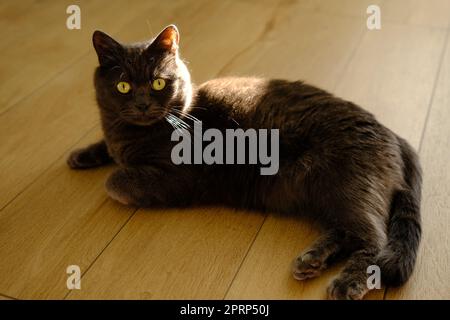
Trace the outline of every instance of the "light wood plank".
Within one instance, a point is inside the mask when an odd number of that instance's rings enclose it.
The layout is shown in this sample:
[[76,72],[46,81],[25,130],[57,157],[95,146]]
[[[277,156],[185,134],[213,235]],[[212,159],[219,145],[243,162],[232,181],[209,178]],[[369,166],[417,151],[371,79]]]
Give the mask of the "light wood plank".
[[385,20],[399,22],[404,24],[435,27],[438,28],[446,28],[450,22],[450,0],[429,0],[425,1],[419,0],[384,0],[381,6],[382,16]]
[[0,117],[0,136],[4,137],[0,146],[0,165],[2,176],[0,183],[0,208],[4,206],[34,180],[71,146],[89,129],[98,123],[92,84],[85,79],[90,78],[96,62],[95,57],[90,56],[54,80],[51,85],[47,86],[9,112]]
[[293,80],[303,80],[330,90],[335,87],[345,69],[346,65],[362,35],[365,30],[365,26],[352,19],[326,13],[317,13],[304,10],[300,3],[290,1],[288,5],[284,5],[279,8],[270,28],[259,41],[236,57],[222,69],[220,75],[248,75],[275,78],[283,78]]
[[[338,78],[338,72],[334,80],[324,80],[336,86],[335,92],[348,99],[354,100],[379,116],[382,120],[411,141],[417,146],[424,123],[427,103],[431,95],[434,78],[438,68],[438,59],[444,43],[444,38],[441,30],[424,29],[417,27],[406,28],[401,26],[386,24],[380,33],[366,32],[356,52],[343,76]],[[336,275],[339,268],[335,267],[316,279],[297,283],[290,274],[291,261],[317,237],[317,230],[303,221],[270,215],[265,223],[227,295],[227,299],[245,299],[254,298],[277,299],[316,299],[325,298],[326,287]],[[323,56],[324,61],[310,68],[319,73],[327,64],[327,60],[332,61],[346,58],[336,54],[336,50],[328,50],[328,56]],[[384,290],[375,290],[368,295],[366,299],[383,299]],[[342,33],[332,32],[329,37],[334,37]],[[310,52],[321,52],[314,46]],[[404,114],[409,114],[413,119],[405,119]],[[338,39],[343,47],[347,47],[342,39]],[[403,121],[396,115],[401,112]],[[424,48],[423,41],[429,44]],[[423,80],[418,84],[417,78]],[[322,70],[322,77],[326,74]],[[318,83],[325,82],[319,79]]]
[[2,295],[0,293],[0,300],[14,300],[10,298]]
[[301,0],[300,4],[304,9],[336,15],[341,15],[351,17],[358,20],[360,23],[365,25],[368,17],[366,10],[371,5],[376,5],[380,7],[381,11],[382,26],[383,28],[384,22],[391,23],[432,27],[445,29],[448,25],[450,20],[450,0],[430,0],[428,1],[418,0],[336,0],[332,1],[326,0]]
[[366,12],[368,6],[373,5],[377,5],[382,8],[385,0],[336,0],[332,1],[326,0],[303,0],[298,2],[302,9],[314,11],[318,13],[325,13],[331,15],[338,15],[350,17],[356,20],[360,23],[364,25],[366,24],[366,20],[368,16]]
[[450,128],[449,124],[450,114],[450,73],[450,48],[448,39],[447,47],[435,93],[420,153],[424,179],[422,199],[422,219],[423,235],[417,263],[413,276],[404,287],[395,289],[388,288],[387,299],[450,299],[450,276],[448,269],[450,262],[450,236],[448,230],[450,223],[450,217],[449,213],[450,203],[449,197],[450,191],[450,151],[448,147],[450,139]]
[[[19,2],[7,1],[0,2],[0,35],[2,39],[0,46],[1,49],[11,45],[17,46],[20,42],[17,39],[28,40],[32,39],[32,35],[40,31],[49,31],[44,28],[49,24],[54,23],[53,27],[60,22],[53,19],[62,11],[59,3],[49,0],[39,1],[31,0],[24,0]],[[37,24],[39,24],[39,28],[35,28]],[[65,10],[61,12],[65,13]]]
[[[244,212],[234,212],[227,209],[211,208],[183,210],[141,210],[131,220],[108,248],[100,257],[82,280],[83,290],[70,292],[69,299],[222,299],[263,219],[263,214]],[[99,212],[108,212],[110,207],[106,206]]]

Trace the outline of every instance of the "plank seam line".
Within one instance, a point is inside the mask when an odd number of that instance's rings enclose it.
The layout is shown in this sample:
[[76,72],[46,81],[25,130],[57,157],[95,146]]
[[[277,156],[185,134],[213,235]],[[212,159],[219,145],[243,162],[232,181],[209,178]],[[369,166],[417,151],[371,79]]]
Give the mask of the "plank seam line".
[[[99,253],[93,260],[86,269],[81,275],[80,280],[81,281],[85,275],[86,275],[96,262],[115,239],[119,234],[122,230],[135,215],[137,212],[139,208],[136,208],[130,215],[119,229]],[[102,203],[98,208],[97,211],[101,209],[109,199],[107,196]],[[66,300],[72,291],[73,290],[69,290],[63,298],[63,300]]]
[[61,155],[57,156],[57,158],[48,165],[48,167],[43,170],[42,171],[36,178],[31,181],[25,186],[13,197],[3,205],[4,206],[0,208],[0,213],[12,203],[17,198],[30,187],[34,184],[46,173],[63,157],[65,156],[68,151],[72,149],[81,141],[87,136],[96,128],[100,125],[99,124],[95,124],[92,128],[88,129],[80,138],[66,149],[63,151]]
[[254,244],[262,228],[265,223],[268,216],[268,214],[265,214],[263,221],[262,221],[260,226],[252,240],[246,252],[233,277],[222,299],[223,300],[225,299],[229,292],[234,282],[244,263]]
[[8,299],[15,300],[20,300],[17,298],[13,297],[6,294],[0,293],[0,296],[2,296]]
[[55,74],[42,84],[33,90],[21,97],[19,100],[12,104],[4,110],[0,112],[0,117],[4,116],[7,113],[12,110],[18,105],[27,99],[33,96],[42,89],[50,83],[66,72],[81,61],[81,60],[89,55],[89,51],[85,51],[84,53],[63,68],[55,73]]
[[422,148],[423,142],[425,135],[426,130],[428,126],[429,118],[433,104],[434,104],[434,100],[437,88],[437,84],[438,84],[441,73],[442,66],[445,55],[447,51],[448,43],[448,39],[450,35],[450,28],[448,28],[445,37],[443,48],[440,55],[438,68],[433,85],[431,96],[429,101],[426,115],[423,129],[422,130],[421,136],[419,144],[418,153],[420,154]]
[[271,30],[273,30],[276,24],[276,19],[278,15],[281,8],[286,0],[280,0],[275,7],[271,16],[265,24],[262,31],[256,38],[254,41],[250,42],[250,44],[231,57],[231,59],[217,72],[217,76],[220,77],[226,72],[229,67],[233,65],[233,63],[250,50],[259,42],[263,40]]
[[[352,61],[353,61],[357,53],[361,46],[363,40],[367,32],[368,31],[364,28],[361,32],[357,40],[355,45],[350,54],[342,69],[340,76],[337,77],[337,79],[342,79],[346,73],[347,73]],[[335,83],[333,87],[333,91],[336,91],[338,87],[339,83]]]

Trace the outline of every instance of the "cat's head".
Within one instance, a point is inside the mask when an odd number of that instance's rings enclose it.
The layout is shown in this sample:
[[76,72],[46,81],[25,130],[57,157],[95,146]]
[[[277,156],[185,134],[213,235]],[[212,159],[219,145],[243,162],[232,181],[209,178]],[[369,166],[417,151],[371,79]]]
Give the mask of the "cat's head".
[[162,119],[171,111],[175,109],[183,111],[188,108],[192,98],[192,87],[189,73],[184,63],[180,60],[178,51],[179,39],[179,32],[173,24],[163,30],[157,37],[149,41],[130,45],[121,44],[101,31],[95,31],[93,35],[93,42],[100,64],[95,73],[95,83],[97,98],[100,108],[104,111],[119,117],[126,122],[137,125],[150,125]]

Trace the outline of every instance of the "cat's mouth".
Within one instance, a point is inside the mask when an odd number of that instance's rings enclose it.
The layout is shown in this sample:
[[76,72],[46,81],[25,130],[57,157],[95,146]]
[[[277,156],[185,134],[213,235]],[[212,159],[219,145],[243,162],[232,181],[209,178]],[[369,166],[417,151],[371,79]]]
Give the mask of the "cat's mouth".
[[123,108],[120,113],[120,117],[127,122],[131,124],[142,126],[149,126],[164,119],[167,114],[167,110],[160,108],[155,108],[152,110],[140,111],[134,110],[130,110],[130,108]]
[[143,126],[148,126],[160,121],[164,119],[165,115],[164,113],[160,113],[156,115],[154,114],[140,113],[142,114],[127,115],[125,118],[126,121],[133,124]]
[[148,126],[160,121],[164,119],[164,115],[155,116],[147,115],[146,116],[145,114],[135,118],[133,121],[135,124],[143,126]]

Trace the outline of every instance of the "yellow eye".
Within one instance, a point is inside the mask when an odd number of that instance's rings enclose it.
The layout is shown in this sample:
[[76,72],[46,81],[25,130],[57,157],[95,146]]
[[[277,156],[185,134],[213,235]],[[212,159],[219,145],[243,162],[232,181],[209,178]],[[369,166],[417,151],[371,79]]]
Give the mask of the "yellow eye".
[[163,89],[164,89],[165,85],[165,80],[160,78],[157,78],[159,79],[155,79],[152,83],[152,86],[154,90],[159,91]]
[[120,93],[124,94],[128,93],[131,89],[130,83],[122,81],[117,84],[117,89]]

